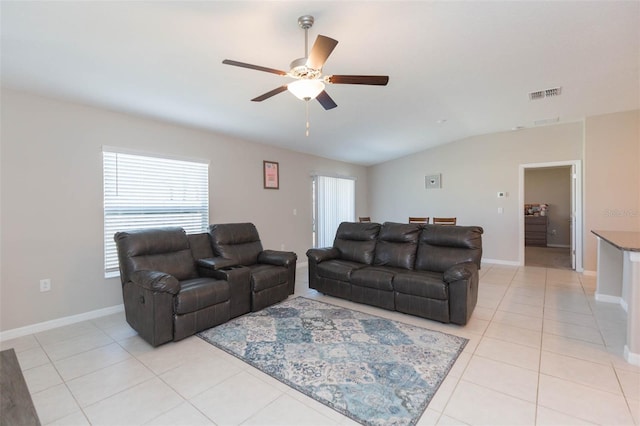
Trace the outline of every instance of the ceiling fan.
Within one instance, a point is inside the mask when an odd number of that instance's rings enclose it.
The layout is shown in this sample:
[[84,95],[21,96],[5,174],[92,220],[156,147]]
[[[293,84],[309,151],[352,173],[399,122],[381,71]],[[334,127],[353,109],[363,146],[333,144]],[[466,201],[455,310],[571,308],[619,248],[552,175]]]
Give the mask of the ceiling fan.
[[309,101],[315,97],[325,110],[334,109],[337,105],[325,90],[325,83],[332,84],[353,84],[386,86],[389,80],[389,76],[361,75],[322,75],[322,67],[338,43],[338,41],[319,34],[309,53],[308,46],[308,29],[312,27],[314,20],[313,16],[306,15],[298,18],[298,25],[305,30],[305,57],[294,60],[291,64],[288,72],[280,70],[236,61],[227,59],[223,60],[223,64],[241,67],[290,77],[296,80],[265,93],[253,99],[254,102],[261,102],[275,95],[288,90],[301,100]]

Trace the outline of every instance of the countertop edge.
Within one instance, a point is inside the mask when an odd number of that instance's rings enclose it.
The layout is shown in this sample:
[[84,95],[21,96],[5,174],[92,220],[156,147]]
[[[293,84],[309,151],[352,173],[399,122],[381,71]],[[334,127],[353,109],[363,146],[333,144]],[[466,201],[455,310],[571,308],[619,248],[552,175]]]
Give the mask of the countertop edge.
[[623,251],[640,252],[640,246],[628,246],[615,241],[613,238],[605,236],[608,233],[615,232],[617,233],[640,234],[640,232],[636,232],[630,231],[627,232],[623,231],[611,231],[591,230],[591,233],[604,240],[615,247]]

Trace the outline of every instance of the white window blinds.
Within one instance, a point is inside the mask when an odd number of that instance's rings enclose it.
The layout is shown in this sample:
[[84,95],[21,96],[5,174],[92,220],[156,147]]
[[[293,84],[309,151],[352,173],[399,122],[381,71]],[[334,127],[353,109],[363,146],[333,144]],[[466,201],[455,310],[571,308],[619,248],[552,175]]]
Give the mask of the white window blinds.
[[314,198],[316,203],[315,214],[316,235],[315,242],[315,247],[328,247],[333,245],[335,234],[340,223],[346,221],[354,221],[355,217],[355,180],[351,178],[344,178],[325,176],[314,176],[315,191]]
[[117,253],[113,237],[116,232],[134,229],[168,226],[179,226],[184,228],[187,233],[205,232],[209,223],[208,204],[208,164],[203,162],[186,161],[116,152],[103,148],[104,201],[104,230],[105,274],[110,276],[118,272],[118,264]]

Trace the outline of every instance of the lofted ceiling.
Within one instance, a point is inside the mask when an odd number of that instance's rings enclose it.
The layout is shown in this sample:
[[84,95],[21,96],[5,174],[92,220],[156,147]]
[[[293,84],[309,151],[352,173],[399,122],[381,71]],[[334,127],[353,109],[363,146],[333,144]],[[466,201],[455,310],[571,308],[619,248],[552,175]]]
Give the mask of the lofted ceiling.
[[[174,1],[60,1],[1,1],[1,77],[3,86],[206,129],[237,138],[363,165],[375,164],[470,136],[536,126],[537,121],[573,122],[588,116],[640,108],[640,1],[554,2],[524,1],[461,2],[399,1]],[[308,31],[310,45],[319,33],[340,41],[324,66],[323,74],[379,74],[391,76],[388,86],[328,85],[326,90],[339,106],[326,112],[317,101],[309,101],[310,136],[305,137],[305,103],[286,91],[260,103],[249,100],[292,80],[282,76],[221,64],[225,58],[288,71],[291,60],[304,56],[304,31],[297,26],[299,15],[314,15],[316,24]],[[562,95],[531,101],[528,92],[562,86]]]

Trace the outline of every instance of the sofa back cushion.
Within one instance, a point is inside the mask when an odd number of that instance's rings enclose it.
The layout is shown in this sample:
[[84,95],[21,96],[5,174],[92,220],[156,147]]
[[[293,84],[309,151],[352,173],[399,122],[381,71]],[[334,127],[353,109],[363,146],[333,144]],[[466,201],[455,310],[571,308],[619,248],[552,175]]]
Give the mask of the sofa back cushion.
[[211,244],[210,235],[207,233],[200,233],[196,234],[187,234],[192,254],[195,260],[210,258],[214,257],[214,256]]
[[482,252],[482,238],[483,228],[476,226],[424,225],[420,235],[415,266],[415,270],[425,270],[439,272],[443,272],[455,264],[463,262],[474,262],[480,268]]
[[229,223],[227,224],[218,224],[210,225],[209,232],[214,255],[219,256],[236,261],[238,265],[250,266],[258,263],[258,254],[264,250],[257,230],[254,224],[250,223]]
[[198,276],[195,261],[191,252],[188,238],[184,230],[179,227],[142,229],[116,233],[114,237],[118,253],[120,272],[122,284],[127,283],[133,273],[140,270],[147,270],[163,272],[171,275],[180,280],[190,279]]
[[374,265],[395,267],[406,269],[413,269],[415,261],[417,248],[421,229],[420,224],[408,224],[385,222],[381,227],[375,249]]
[[376,239],[380,230],[380,224],[371,222],[365,223],[344,222],[339,225],[334,242],[334,248],[338,249],[340,253],[340,259],[371,265],[373,262],[376,244]]

